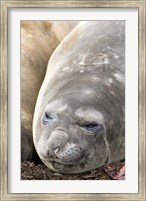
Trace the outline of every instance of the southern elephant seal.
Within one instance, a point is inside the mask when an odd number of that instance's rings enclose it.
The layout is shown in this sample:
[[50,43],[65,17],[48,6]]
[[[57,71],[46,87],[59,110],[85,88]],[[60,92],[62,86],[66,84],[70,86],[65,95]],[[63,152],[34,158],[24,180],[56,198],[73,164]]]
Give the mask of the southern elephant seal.
[[62,39],[75,27],[78,22],[76,21],[21,21],[21,161],[28,160],[34,160],[36,154],[33,143],[32,134],[32,121],[35,104],[39,90],[44,78],[46,71],[48,61],[51,55]]
[[60,44],[52,55],[48,64],[47,72],[43,83],[39,93],[35,109],[33,124],[33,139],[37,152],[44,164],[54,171],[62,173],[78,173],[88,171],[96,168],[108,163],[124,159],[125,155],[125,78],[125,21],[89,21],[79,23],[74,29]]

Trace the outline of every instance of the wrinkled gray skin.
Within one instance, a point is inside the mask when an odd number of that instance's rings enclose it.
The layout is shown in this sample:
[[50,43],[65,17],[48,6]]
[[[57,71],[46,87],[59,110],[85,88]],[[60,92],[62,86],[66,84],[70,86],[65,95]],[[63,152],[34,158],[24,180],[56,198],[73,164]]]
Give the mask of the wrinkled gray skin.
[[[91,21],[87,22],[82,22],[74,28],[74,29],[59,45],[51,57],[44,82],[39,93],[35,110],[33,125],[33,137],[35,146],[39,156],[46,166],[56,172],[65,173],[78,173],[88,171],[96,168],[108,163],[123,159],[125,156],[125,116],[124,112],[125,106],[125,73],[124,69],[125,63],[125,25],[124,21]],[[84,125],[96,125],[94,129],[89,129]]]
[[27,21],[21,21],[21,161],[27,160],[32,161],[37,160],[37,155],[34,146],[32,136],[32,122],[35,105],[39,90],[43,82],[47,67],[48,61],[51,55],[55,49],[63,39],[76,25],[79,21]]

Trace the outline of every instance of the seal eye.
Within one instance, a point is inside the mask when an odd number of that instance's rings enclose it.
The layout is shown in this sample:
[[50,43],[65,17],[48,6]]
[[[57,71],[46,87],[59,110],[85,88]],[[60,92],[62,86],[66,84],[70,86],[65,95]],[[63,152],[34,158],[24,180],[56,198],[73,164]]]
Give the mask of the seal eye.
[[86,123],[85,125],[84,123],[82,127],[89,131],[96,132],[100,132],[103,128],[104,127],[100,124],[94,123]]
[[51,114],[52,113],[48,113],[46,111],[43,117],[42,122],[43,124],[47,124],[49,122],[53,120],[53,118]]

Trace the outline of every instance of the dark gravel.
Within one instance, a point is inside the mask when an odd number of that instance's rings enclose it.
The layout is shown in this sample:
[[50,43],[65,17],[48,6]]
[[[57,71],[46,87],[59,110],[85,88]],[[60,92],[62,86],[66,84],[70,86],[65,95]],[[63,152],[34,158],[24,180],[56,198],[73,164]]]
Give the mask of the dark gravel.
[[21,179],[24,180],[123,180],[125,179],[124,170],[125,165],[125,161],[123,160],[124,161],[119,161],[111,164],[107,164],[101,167],[91,171],[83,173],[77,174],[66,174],[68,175],[56,173],[47,168],[44,164],[40,163],[42,164],[35,165],[34,162],[25,161],[21,163]]

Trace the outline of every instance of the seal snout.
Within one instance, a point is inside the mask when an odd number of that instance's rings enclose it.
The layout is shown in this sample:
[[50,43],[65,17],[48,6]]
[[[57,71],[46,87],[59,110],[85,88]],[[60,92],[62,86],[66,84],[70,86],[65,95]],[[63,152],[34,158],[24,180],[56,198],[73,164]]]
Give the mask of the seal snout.
[[80,146],[79,144],[74,143],[70,142],[68,133],[62,130],[57,130],[59,129],[52,131],[46,143],[42,153],[42,158],[46,159],[49,161],[55,161],[64,164],[70,164],[68,165],[75,164],[79,164],[82,159],[83,159],[84,155],[84,151]]
[[65,132],[61,130],[56,130],[51,133],[49,138],[45,146],[44,152],[43,155],[45,155],[45,159],[47,157],[49,159],[53,157],[56,157],[57,153],[63,148],[66,143],[68,138],[68,134]]

